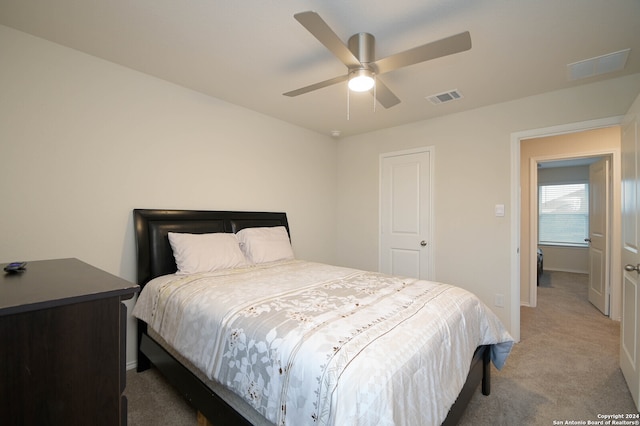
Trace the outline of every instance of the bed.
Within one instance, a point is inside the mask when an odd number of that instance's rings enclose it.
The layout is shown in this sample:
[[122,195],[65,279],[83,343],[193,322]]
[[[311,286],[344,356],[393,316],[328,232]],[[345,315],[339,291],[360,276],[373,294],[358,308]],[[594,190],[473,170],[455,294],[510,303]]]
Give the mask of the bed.
[[[479,384],[484,395],[490,395],[490,363],[501,369],[514,342],[498,320],[476,297],[458,287],[308,262],[290,256],[273,261],[271,245],[263,260],[259,251],[260,232],[282,231],[289,244],[289,227],[286,213],[135,209],[134,222],[137,252],[137,278],[142,290],[133,312],[138,319],[138,372],[154,366],[198,411],[198,418],[215,425],[332,424],[456,424]],[[244,264],[191,273],[176,239],[192,235],[225,237],[254,236],[240,244],[242,248],[255,247]],[[454,326],[446,322],[466,305],[471,305],[469,316],[456,319]],[[433,312],[432,300],[449,307],[445,310]],[[220,304],[214,309],[203,301]],[[217,318],[216,326],[207,315]]]

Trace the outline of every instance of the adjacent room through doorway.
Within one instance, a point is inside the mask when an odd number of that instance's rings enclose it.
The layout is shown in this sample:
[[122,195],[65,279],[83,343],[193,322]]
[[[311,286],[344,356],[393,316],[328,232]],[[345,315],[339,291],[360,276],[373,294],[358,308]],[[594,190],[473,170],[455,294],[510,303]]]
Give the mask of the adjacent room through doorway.
[[[606,217],[609,239],[599,256],[610,260],[610,265],[603,270],[597,269],[598,276],[604,275],[612,285],[611,296],[619,296],[619,289],[614,288],[620,279],[619,272],[614,264],[619,265],[619,256],[610,248],[618,246],[619,222],[620,178],[620,129],[618,125],[593,129],[524,139],[520,140],[520,185],[521,189],[520,220],[521,248],[520,265],[521,305],[535,307],[537,303],[537,257],[539,225],[538,184],[539,174],[542,173],[542,184],[547,180],[565,184],[589,181],[587,169],[571,169],[575,167],[586,167],[600,157],[609,159],[611,180],[607,195],[611,202],[611,211]],[[542,246],[545,268],[591,273],[591,258],[596,256],[590,250],[591,245],[584,241],[580,242],[574,234],[570,242],[550,242]],[[619,316],[619,300],[611,299],[611,313]],[[583,229],[587,218],[583,218]],[[570,197],[575,202],[575,194]],[[554,219],[550,216],[544,220]],[[551,223],[551,227],[559,225]]]

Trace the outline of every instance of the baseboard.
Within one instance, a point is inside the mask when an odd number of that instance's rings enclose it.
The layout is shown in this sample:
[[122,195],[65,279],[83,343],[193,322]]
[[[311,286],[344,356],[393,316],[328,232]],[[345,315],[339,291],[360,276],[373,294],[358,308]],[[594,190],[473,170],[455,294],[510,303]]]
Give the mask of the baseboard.
[[563,269],[548,267],[545,265],[544,269],[545,273],[546,271],[553,272],[562,272],[573,273],[584,274],[588,274],[589,272],[585,270],[579,270]]
[[129,370],[136,369],[137,367],[137,360],[135,360],[133,361],[127,362],[126,367],[127,372]]

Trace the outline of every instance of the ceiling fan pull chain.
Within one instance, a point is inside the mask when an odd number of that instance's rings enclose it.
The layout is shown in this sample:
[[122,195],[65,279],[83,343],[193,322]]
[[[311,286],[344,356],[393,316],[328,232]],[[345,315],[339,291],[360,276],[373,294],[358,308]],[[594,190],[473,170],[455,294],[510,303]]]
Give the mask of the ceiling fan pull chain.
[[347,86],[347,121],[349,121],[350,117],[350,90]]
[[373,96],[373,110],[374,114],[376,112],[377,90],[377,76],[375,73],[373,77],[374,78],[374,82],[373,91],[374,91]]

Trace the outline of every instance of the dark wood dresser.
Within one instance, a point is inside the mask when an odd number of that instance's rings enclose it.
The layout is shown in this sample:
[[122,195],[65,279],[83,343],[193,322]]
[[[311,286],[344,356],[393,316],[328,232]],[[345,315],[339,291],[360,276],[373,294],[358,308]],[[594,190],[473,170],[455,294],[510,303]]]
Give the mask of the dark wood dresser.
[[24,272],[6,273],[0,268],[0,425],[127,425],[127,403],[124,394],[126,371],[126,333],[127,311],[122,301],[129,299],[139,290],[138,286],[76,259],[29,261]]

